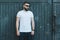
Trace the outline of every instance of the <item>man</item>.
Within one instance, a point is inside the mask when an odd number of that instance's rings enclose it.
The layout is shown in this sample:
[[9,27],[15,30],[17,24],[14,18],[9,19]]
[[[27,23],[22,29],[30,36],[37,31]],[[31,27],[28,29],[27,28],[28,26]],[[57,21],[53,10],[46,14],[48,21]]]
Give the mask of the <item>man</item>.
[[[22,10],[17,13],[16,20],[16,32],[17,36],[20,36],[20,39],[23,40],[25,39],[23,38],[28,38],[26,39],[30,40],[32,36],[34,36],[35,25],[34,21],[34,17],[32,12],[28,10],[30,5],[28,2],[24,2],[23,5],[23,10]],[[32,25],[31,26],[31,24],[32,24]]]

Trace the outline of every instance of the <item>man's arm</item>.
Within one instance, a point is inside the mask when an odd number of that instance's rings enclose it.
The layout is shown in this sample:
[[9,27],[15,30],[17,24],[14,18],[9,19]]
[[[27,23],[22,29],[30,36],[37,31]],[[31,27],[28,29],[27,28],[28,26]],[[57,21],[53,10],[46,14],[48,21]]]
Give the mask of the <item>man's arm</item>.
[[19,17],[16,17],[16,33],[18,37],[19,35],[19,30],[18,32],[19,22]]
[[34,35],[35,26],[34,17],[32,17],[32,30],[31,35]]
[[34,17],[32,17],[32,31],[36,30],[35,29],[35,26]]

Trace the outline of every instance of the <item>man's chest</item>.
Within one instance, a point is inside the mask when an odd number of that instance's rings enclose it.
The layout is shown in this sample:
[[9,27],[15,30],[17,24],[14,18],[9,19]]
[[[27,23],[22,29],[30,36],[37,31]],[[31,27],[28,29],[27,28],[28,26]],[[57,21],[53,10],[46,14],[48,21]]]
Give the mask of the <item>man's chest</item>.
[[31,14],[29,13],[23,13],[19,16],[22,18],[31,18]]

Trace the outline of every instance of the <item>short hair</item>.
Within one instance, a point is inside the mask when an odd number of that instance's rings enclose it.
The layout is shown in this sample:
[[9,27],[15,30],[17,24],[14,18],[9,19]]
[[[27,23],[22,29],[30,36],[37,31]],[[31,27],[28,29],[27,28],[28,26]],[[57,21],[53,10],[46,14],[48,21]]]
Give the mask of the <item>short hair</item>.
[[26,1],[22,4],[24,5],[26,3],[30,4],[30,3]]

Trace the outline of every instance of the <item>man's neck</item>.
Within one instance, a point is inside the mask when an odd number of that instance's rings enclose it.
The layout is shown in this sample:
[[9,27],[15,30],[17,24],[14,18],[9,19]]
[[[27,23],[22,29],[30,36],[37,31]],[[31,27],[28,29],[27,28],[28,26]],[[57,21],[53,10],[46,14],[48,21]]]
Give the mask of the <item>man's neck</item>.
[[25,11],[29,11],[24,9],[23,9]]

